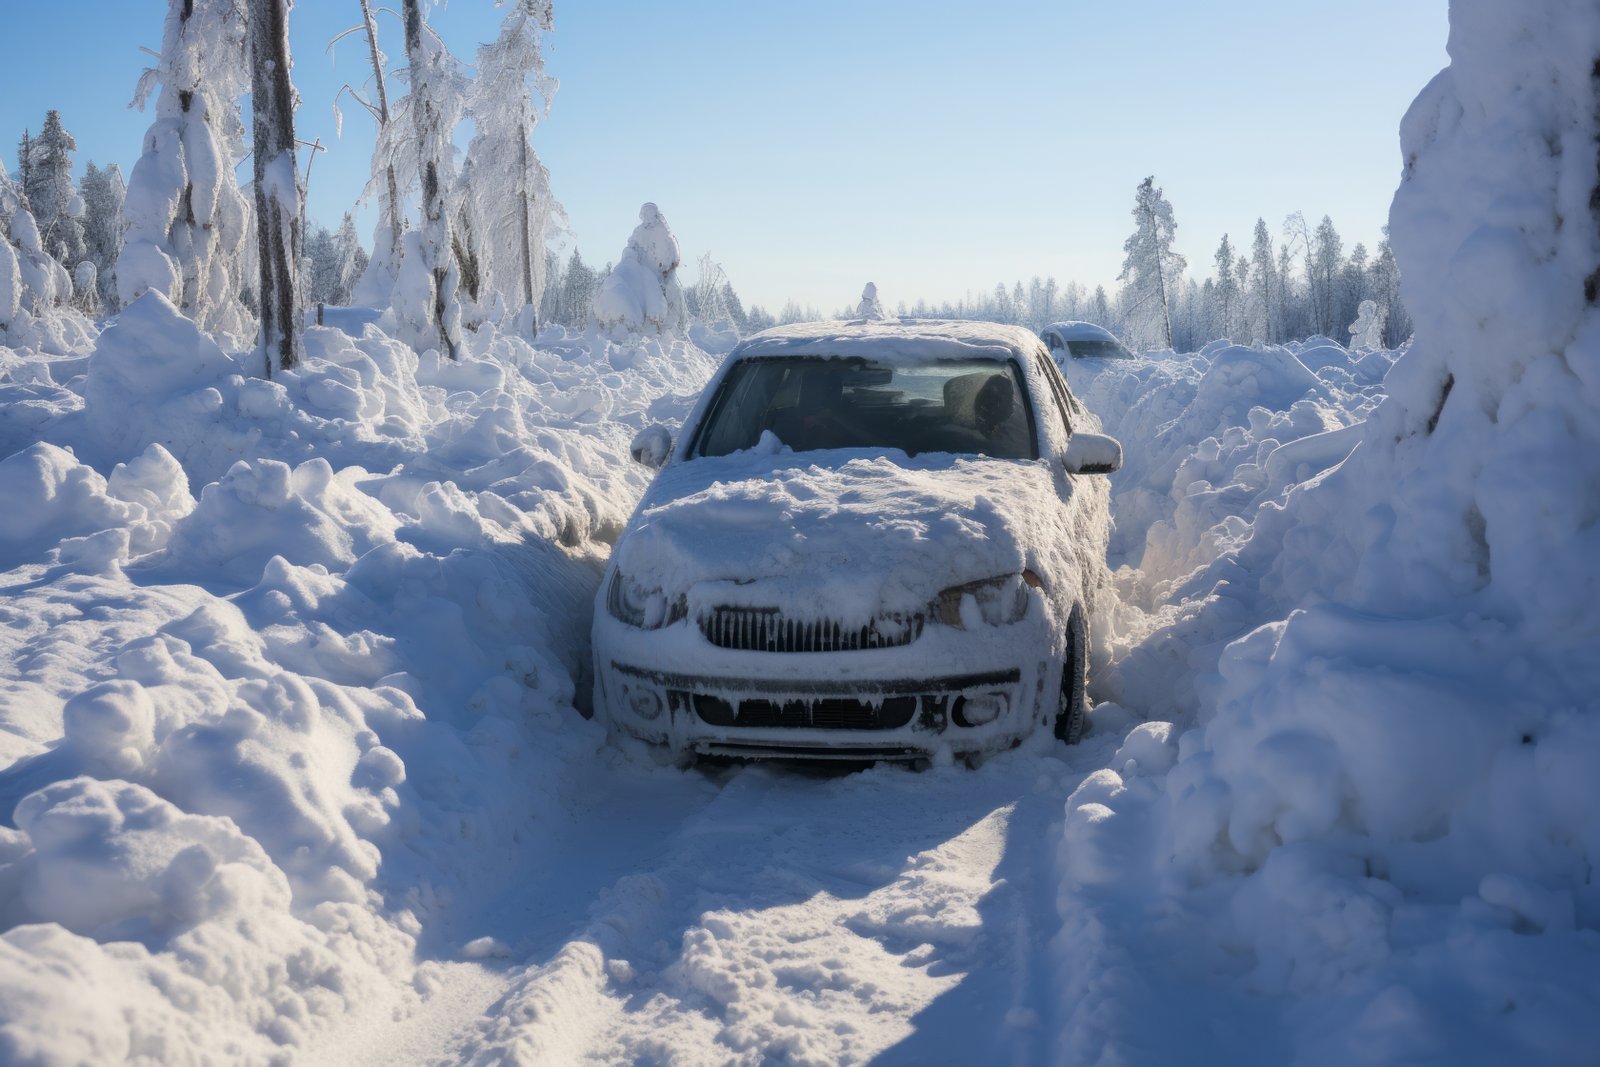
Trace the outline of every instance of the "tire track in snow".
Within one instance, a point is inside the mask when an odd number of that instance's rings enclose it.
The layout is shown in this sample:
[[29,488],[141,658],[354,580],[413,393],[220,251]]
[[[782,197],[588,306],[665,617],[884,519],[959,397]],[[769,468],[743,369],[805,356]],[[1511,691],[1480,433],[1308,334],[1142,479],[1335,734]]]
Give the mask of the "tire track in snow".
[[889,766],[835,778],[775,768],[735,768],[716,777],[620,765],[608,800],[581,816],[558,854],[541,857],[555,879],[603,886],[587,909],[569,894],[566,932],[549,937],[561,915],[546,915],[530,936],[527,912],[507,909],[496,935],[525,962],[503,975],[498,999],[477,1019],[463,1018],[447,1042],[435,1018],[410,1051],[475,1064],[640,1063],[824,1064],[952,1061],[1037,1063],[1052,1042],[1052,1007],[1040,984],[1051,972],[1044,954],[1055,931],[1053,845],[1063,799],[1101,753],[1093,743],[1063,759],[1060,749],[1043,742],[993,760],[978,771],[950,768],[915,774]]

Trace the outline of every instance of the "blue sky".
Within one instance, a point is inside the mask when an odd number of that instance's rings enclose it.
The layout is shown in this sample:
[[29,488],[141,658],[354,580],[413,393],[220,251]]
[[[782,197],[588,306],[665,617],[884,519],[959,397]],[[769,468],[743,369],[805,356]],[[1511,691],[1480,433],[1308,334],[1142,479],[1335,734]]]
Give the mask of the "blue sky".
[[[812,0],[805,4],[728,0],[609,0],[579,4],[556,0],[557,31],[548,40],[548,67],[563,82],[552,115],[534,139],[587,260],[614,260],[646,199],[658,202],[679,237],[691,277],[698,254],[711,251],[747,302],[776,307],[791,297],[832,312],[876,280],[886,302],[949,298],[1038,274],[1110,285],[1119,269],[1136,184],[1151,173],[1175,205],[1180,249],[1203,276],[1223,232],[1246,244],[1257,215],[1277,231],[1289,211],[1331,215],[1348,243],[1376,244],[1399,173],[1398,121],[1414,95],[1445,62],[1446,0],[1149,0],[1135,7],[1077,0]],[[12,43],[0,85],[0,128],[7,167],[14,166],[14,140],[56,106],[80,144],[79,159],[133,165],[150,117],[126,109],[145,57],[138,46],[159,47],[165,0],[11,0],[0,14],[0,33]],[[363,78],[362,42],[349,37],[330,61],[327,40],[359,18],[354,0],[299,0],[291,17],[302,136],[331,144],[312,170],[311,213],[331,226],[358,200],[366,178],[373,127],[358,107],[347,107],[343,138],[335,138],[330,102],[342,82]],[[452,0],[434,19],[453,51],[468,63],[503,15],[490,0]],[[383,17],[391,55],[400,53],[397,21]]]

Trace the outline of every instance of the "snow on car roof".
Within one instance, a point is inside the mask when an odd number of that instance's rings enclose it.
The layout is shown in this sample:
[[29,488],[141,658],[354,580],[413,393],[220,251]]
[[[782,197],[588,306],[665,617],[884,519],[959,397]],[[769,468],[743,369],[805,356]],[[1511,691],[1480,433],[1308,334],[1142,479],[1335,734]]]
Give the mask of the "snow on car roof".
[[766,330],[743,341],[732,353],[733,358],[762,358],[804,355],[858,356],[884,362],[914,359],[919,361],[933,358],[1002,360],[1021,357],[1038,349],[1037,335],[1022,327],[978,321],[903,319],[827,321],[788,325]]
[[1064,321],[1049,324],[1041,333],[1050,332],[1058,333],[1064,341],[1083,340],[1119,340],[1112,332],[1096,324],[1082,321]]

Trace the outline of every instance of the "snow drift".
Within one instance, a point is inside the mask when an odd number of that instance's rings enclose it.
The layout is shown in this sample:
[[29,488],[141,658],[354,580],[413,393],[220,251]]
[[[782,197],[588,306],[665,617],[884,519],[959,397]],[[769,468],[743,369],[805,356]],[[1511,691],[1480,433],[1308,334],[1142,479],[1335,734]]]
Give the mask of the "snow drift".
[[10,1064],[121,1060],[272,1062],[308,1045],[332,1020],[380,1015],[429,987],[423,950],[457,880],[479,878],[514,841],[557,823],[574,754],[594,751],[602,736],[578,714],[588,608],[604,550],[644,485],[644,471],[627,461],[627,440],[646,422],[680,419],[713,364],[683,343],[623,345],[548,329],[535,345],[484,327],[458,364],[419,355],[373,329],[309,328],[306,363],[270,382],[255,378],[156,291],[127,307],[84,356],[0,349],[7,458],[0,461],[1,656],[7,664],[0,713],[0,1060]]
[[[1062,982],[1080,992],[1060,1048],[1065,1059],[1093,1061],[1104,1048],[1145,1049],[1127,986],[1150,992],[1162,981],[1145,957],[1115,999],[1085,983],[1114,961],[1139,960],[1127,909],[1140,906],[1166,915],[1165,934],[1188,945],[1175,965],[1186,981],[1275,997],[1250,1040],[1267,1058],[1300,1062],[1577,1062],[1600,1042],[1600,957],[1596,778],[1580,770],[1600,760],[1598,538],[1600,326],[1593,281],[1600,258],[1593,67],[1600,50],[1600,20],[1590,5],[1560,0],[1514,5],[1464,0],[1452,5],[1451,65],[1425,89],[1401,125],[1405,173],[1390,220],[1418,335],[1385,378],[1388,395],[1358,428],[1299,438],[1312,452],[1349,456],[1212,534],[1222,553],[1171,590],[1177,602],[1123,655],[1122,679],[1149,669],[1189,680],[1200,707],[1160,748],[1092,776],[1070,802],[1062,858]],[[1106,890],[1136,880],[1153,887],[1134,904]],[[1219,1036],[1208,1053],[1237,1060],[1245,1045]]]

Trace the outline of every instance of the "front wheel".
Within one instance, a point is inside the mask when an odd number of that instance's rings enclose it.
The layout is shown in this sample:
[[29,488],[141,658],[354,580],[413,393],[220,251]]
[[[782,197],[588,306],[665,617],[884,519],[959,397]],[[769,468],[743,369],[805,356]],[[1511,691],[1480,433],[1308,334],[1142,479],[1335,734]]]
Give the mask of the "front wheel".
[[1087,621],[1082,605],[1073,607],[1067,626],[1060,700],[1054,727],[1055,736],[1067,745],[1076,744],[1086,731],[1089,707],[1087,684],[1089,638]]

